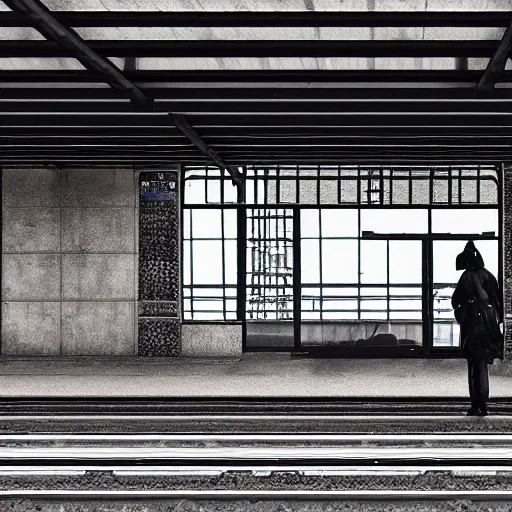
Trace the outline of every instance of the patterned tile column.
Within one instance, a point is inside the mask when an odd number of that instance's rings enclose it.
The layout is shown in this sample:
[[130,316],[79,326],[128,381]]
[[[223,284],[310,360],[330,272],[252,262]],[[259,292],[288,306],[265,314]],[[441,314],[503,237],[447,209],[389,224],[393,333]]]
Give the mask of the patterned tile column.
[[504,164],[503,187],[503,243],[504,297],[505,331],[505,359],[512,362],[512,164]]
[[139,266],[138,275],[139,279],[138,296],[138,355],[143,356],[178,356],[181,350],[180,329],[180,245],[179,170],[162,172],[141,172],[139,179]]

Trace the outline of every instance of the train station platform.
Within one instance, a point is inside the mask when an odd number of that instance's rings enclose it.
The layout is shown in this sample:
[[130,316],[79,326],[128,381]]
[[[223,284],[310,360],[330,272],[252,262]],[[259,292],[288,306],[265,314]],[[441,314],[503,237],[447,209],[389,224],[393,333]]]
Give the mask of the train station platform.
[[[31,396],[89,396],[122,397],[139,396],[190,397],[260,397],[285,396],[295,397],[468,397],[466,361],[461,359],[328,359],[291,358],[289,354],[252,353],[235,360],[197,359],[182,358],[156,359],[128,357],[63,357],[55,358],[33,357],[0,357],[0,397]],[[512,370],[509,364],[498,363],[490,367],[490,383],[491,397],[512,397]]]

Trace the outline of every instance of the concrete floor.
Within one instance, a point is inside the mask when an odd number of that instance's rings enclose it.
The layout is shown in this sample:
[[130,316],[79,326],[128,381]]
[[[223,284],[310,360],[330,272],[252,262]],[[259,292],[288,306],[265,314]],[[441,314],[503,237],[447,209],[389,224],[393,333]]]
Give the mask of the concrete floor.
[[[289,354],[265,354],[247,354],[240,360],[151,359],[118,357],[0,358],[0,396],[302,396],[402,396],[444,396],[467,397],[466,360],[364,359],[292,359]],[[512,371],[508,365],[496,364],[491,367],[490,377],[491,397],[512,397]]]

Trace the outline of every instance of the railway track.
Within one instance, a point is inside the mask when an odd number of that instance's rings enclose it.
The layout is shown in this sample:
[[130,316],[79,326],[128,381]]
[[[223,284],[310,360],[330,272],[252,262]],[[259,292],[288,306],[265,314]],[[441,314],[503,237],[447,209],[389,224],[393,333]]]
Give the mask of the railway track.
[[507,400],[496,400],[492,405],[496,413],[486,418],[468,418],[463,416],[468,404],[457,400],[423,404],[412,401],[363,402],[359,401],[276,401],[254,400],[223,403],[212,400],[145,401],[67,400],[45,401],[12,399],[0,403],[0,505],[27,499],[43,510],[51,504],[94,502],[127,503],[143,502],[148,504],[177,503],[182,501],[202,503],[205,511],[219,503],[280,502],[300,502],[337,503],[374,501],[393,508],[396,503],[407,503],[407,510],[414,510],[416,504],[453,503],[464,500],[477,504],[493,503],[497,506],[512,501],[512,410]]
[[[142,414],[199,414],[203,415],[222,414],[299,414],[318,415],[333,414],[354,415],[381,414],[422,415],[463,414],[469,407],[468,399],[444,397],[438,398],[423,397],[397,398],[369,397],[277,397],[213,397],[145,397],[141,398],[127,397],[110,398],[106,397],[55,397],[51,398],[5,397],[0,398],[0,414],[24,415],[91,414],[137,415]],[[494,397],[489,400],[489,408],[496,414],[512,414],[512,399],[508,397]]]

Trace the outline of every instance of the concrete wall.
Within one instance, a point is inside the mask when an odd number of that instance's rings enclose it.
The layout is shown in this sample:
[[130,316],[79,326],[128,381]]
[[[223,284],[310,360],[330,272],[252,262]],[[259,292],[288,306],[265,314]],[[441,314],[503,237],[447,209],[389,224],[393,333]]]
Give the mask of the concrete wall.
[[181,355],[191,357],[231,357],[236,358],[242,356],[242,324],[221,324],[195,323],[193,324],[183,324],[181,330]]
[[2,206],[3,220],[2,245],[2,355],[78,355],[103,354],[132,355],[136,353],[135,314],[136,280],[135,177],[132,169],[94,170],[62,170],[40,168],[36,169],[3,169],[2,174]]

